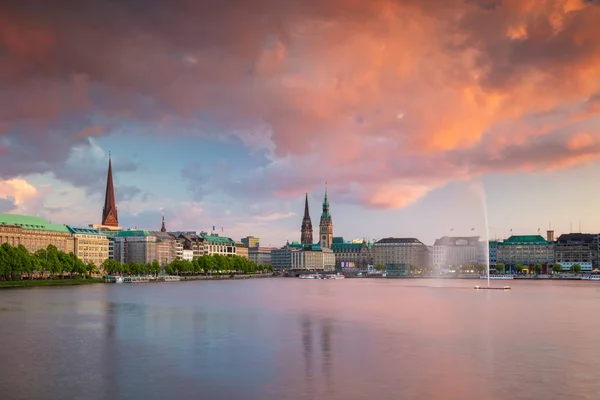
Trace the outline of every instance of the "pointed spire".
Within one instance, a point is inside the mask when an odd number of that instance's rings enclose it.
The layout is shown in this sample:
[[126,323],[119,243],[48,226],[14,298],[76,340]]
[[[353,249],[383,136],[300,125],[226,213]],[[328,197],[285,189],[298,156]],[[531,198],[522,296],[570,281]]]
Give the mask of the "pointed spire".
[[103,210],[102,225],[111,226],[118,227],[118,217],[115,199],[114,186],[113,182],[112,169],[111,154],[109,151],[109,162],[107,178],[107,182],[104,207]]
[[304,218],[309,218],[309,212],[308,199],[307,194],[306,192],[305,203]]
[[161,232],[166,232],[165,220],[164,213],[163,211],[162,216],[162,223]]
[[304,215],[301,228],[301,244],[312,244],[313,238],[313,231],[312,224],[309,213],[308,201],[308,197],[306,192],[305,201],[305,208]]

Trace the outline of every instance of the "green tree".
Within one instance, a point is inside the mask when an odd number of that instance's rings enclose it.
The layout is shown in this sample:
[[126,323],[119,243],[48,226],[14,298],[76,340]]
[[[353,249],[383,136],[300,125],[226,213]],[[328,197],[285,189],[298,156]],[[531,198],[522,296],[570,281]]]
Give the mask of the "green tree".
[[500,274],[504,274],[505,272],[505,265],[501,263],[497,263],[495,267],[496,271]]
[[154,259],[150,266],[150,270],[153,274],[158,275],[162,269],[162,268],[158,261]]
[[384,264],[376,264],[375,267],[376,270],[381,271],[385,271],[386,268]]
[[553,273],[560,273],[562,270],[562,266],[560,264],[556,263],[555,263],[552,268]]
[[536,275],[538,275],[542,273],[543,267],[541,264],[535,264],[534,269]]
[[516,264],[514,268],[517,273],[521,273],[523,271],[524,267],[524,265],[522,264]]
[[578,273],[577,274],[581,272],[581,265],[579,264],[574,264],[571,268],[571,269],[574,273]]

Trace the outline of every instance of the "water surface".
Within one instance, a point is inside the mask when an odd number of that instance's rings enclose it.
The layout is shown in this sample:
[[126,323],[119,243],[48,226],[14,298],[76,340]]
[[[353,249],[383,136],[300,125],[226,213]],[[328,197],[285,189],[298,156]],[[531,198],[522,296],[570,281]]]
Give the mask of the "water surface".
[[600,320],[598,313],[600,282],[510,282],[513,291],[474,291],[472,281],[357,279],[318,281],[280,278],[237,281],[90,286],[0,290],[0,398],[5,399],[188,399],[556,399],[598,399],[600,391]]

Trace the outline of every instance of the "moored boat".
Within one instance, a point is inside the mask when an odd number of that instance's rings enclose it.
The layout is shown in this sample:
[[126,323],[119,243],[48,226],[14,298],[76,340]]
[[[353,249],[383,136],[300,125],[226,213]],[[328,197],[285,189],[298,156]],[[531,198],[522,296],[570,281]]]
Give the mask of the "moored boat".
[[[491,274],[489,277],[490,280],[494,279],[495,280],[510,280],[514,279],[514,276],[512,275],[505,275],[495,274]],[[487,277],[486,275],[482,275],[481,274],[480,279],[487,279]]]

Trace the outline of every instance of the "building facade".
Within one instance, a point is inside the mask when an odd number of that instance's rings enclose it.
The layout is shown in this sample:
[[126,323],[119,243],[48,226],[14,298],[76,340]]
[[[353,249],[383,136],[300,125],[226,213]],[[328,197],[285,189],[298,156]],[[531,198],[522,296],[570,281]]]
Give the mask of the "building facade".
[[[161,230],[160,232],[151,232],[152,235],[156,237],[156,258],[159,264],[163,267],[167,265],[172,263],[176,258],[177,260],[179,243],[176,238],[168,233]],[[163,222],[163,228],[164,226],[164,220]]]
[[249,248],[248,259],[252,262],[258,266],[263,266],[272,265],[272,260],[271,252],[278,249],[274,248],[268,247],[253,247]]
[[92,228],[88,228],[67,226],[68,230],[72,233],[74,240],[75,255],[86,264],[92,263],[97,266],[101,266],[104,261],[109,258],[109,240],[106,235],[102,232]]
[[429,265],[427,246],[415,238],[385,238],[378,241],[373,244],[374,263],[377,265],[398,264],[409,265],[415,267],[425,268]]
[[249,250],[248,246],[241,242],[235,242],[236,251],[236,255],[248,259],[249,257]]
[[543,267],[543,273],[546,273],[550,267],[554,264],[554,244],[548,241],[539,235],[523,235],[521,236],[512,236],[503,241],[499,241],[497,245],[497,263],[500,263],[513,270],[516,265],[521,264],[526,267],[533,266],[540,263]]
[[74,252],[74,240],[73,236],[67,227],[63,225],[52,224],[42,218],[12,214],[0,214],[0,244],[7,243],[14,247],[22,245],[31,253],[41,249],[45,249],[49,245],[57,246],[57,249],[66,253]]
[[212,255],[217,254],[228,256],[236,255],[237,254],[235,242],[231,238],[216,236],[206,235],[208,236],[204,236],[204,254]]
[[251,248],[258,247],[260,246],[259,241],[260,241],[259,238],[251,236],[247,236],[249,237],[242,238],[241,241],[246,247]]
[[322,213],[319,227],[320,247],[323,249],[327,248],[331,249],[333,241],[333,227],[329,204],[328,200],[327,191],[326,189],[322,209]]
[[128,263],[133,262],[141,264],[153,263],[154,259],[158,261],[157,248],[157,237],[145,230],[123,230],[118,233],[114,240],[114,259],[121,263]]
[[476,265],[481,263],[482,248],[479,240],[479,236],[463,237],[453,237],[445,236],[436,240],[433,247],[433,267],[439,270],[449,268],[458,268],[464,265]]
[[326,248],[322,248],[318,245],[304,245],[294,241],[292,244],[287,243],[284,247],[271,251],[271,260],[274,269],[281,269],[303,271],[309,270],[322,271],[331,271],[335,270],[335,255],[332,249]]
[[336,269],[343,268],[353,268],[366,269],[369,265],[373,265],[374,259],[373,244],[366,241],[359,241],[345,242],[343,237],[334,237],[332,241],[332,249],[335,255]]
[[595,234],[572,233],[568,234],[563,234],[559,236],[555,244],[555,262],[561,265],[564,270],[569,270],[574,263],[582,266],[582,271],[589,271],[598,266],[599,248],[599,235]]
[[179,242],[181,247],[181,251],[186,250],[191,250],[193,253],[193,258],[199,258],[205,254],[205,242],[204,238],[194,233],[188,232],[190,233],[183,233],[175,234]]

